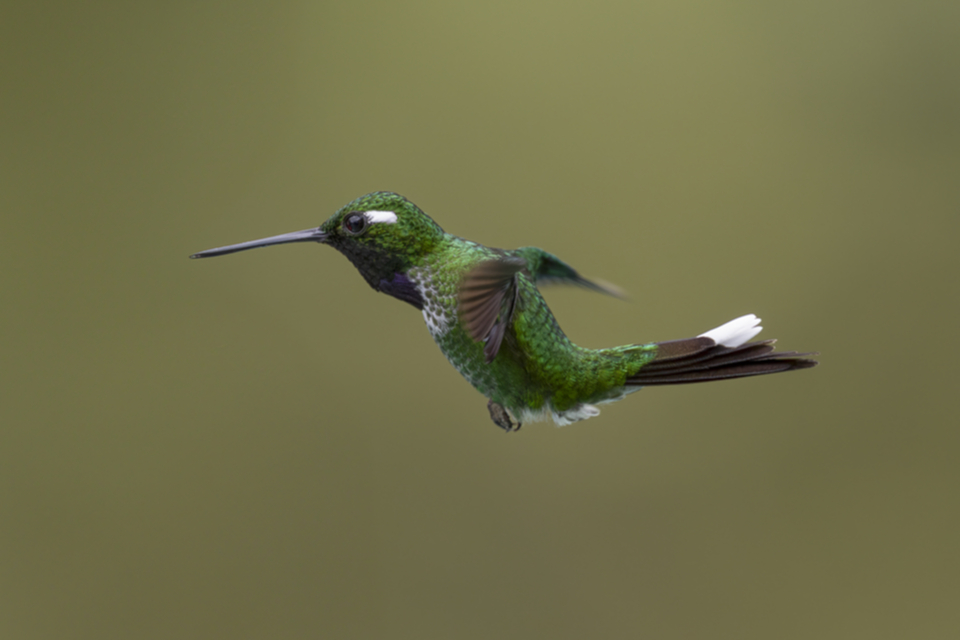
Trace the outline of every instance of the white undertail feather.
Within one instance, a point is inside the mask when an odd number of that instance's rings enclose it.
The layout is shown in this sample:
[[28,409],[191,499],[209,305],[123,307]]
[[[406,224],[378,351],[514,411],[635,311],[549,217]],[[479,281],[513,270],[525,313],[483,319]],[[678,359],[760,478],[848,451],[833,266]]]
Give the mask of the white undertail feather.
[[552,416],[555,422],[559,426],[565,426],[579,421],[588,419],[599,415],[600,411],[596,406],[588,404],[580,404],[573,408],[564,412],[553,412]]
[[599,415],[600,409],[594,405],[586,404],[580,404],[566,411],[558,412],[547,406],[543,407],[539,410],[523,409],[520,416],[516,416],[522,424],[541,421],[552,418],[557,426],[566,426],[570,424],[591,418]]
[[393,224],[397,222],[397,216],[395,212],[389,211],[383,211],[371,210],[365,212],[364,215],[370,224],[380,223],[385,224]]
[[762,321],[753,314],[748,314],[730,321],[718,327],[697,336],[712,338],[718,344],[727,347],[737,347],[745,343],[758,334],[763,328],[758,324]]

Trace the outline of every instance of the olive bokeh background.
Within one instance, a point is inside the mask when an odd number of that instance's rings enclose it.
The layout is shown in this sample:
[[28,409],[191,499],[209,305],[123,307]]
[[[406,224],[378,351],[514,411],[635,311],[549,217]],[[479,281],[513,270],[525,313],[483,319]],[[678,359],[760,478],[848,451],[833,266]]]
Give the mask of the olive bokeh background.
[[[960,638],[960,438],[957,355],[960,200],[960,4],[953,2],[425,2],[7,3],[0,18],[2,271],[0,445],[0,638],[79,638]],[[413,308],[370,290],[343,257],[322,246],[290,245],[198,262],[186,259],[194,251],[317,225],[353,197],[381,188],[406,194],[449,231],[493,246],[537,245],[631,293],[630,303],[560,286],[544,293],[571,339],[590,347],[687,337],[752,311],[784,349],[821,350],[819,369],[768,378],[642,391],[591,420],[562,429],[535,423],[507,436],[490,422],[483,399],[443,359]]]

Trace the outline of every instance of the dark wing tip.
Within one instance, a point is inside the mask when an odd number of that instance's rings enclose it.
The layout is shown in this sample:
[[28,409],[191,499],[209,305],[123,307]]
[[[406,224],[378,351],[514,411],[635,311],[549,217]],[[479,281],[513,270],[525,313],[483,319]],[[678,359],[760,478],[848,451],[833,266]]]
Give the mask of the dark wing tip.
[[581,277],[581,282],[577,283],[592,290],[626,301],[631,301],[630,297],[624,289],[610,282],[600,279],[589,280]]

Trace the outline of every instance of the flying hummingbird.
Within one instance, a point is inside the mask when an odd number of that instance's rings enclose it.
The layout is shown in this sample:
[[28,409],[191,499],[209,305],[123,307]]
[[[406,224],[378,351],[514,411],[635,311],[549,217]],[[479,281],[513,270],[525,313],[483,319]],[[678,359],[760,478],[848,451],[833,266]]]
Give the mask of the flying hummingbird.
[[805,357],[816,353],[774,352],[773,340],[749,342],[761,329],[757,316],[746,315],[692,338],[621,346],[596,350],[577,346],[563,333],[537,287],[550,283],[567,283],[618,296],[616,289],[586,279],[556,256],[533,246],[507,250],[488,247],[447,233],[412,202],[393,192],[374,192],[345,205],[319,227],[195,253],[192,259],[216,256],[277,244],[315,242],[332,246],[348,258],[372,288],[399,299],[421,310],[429,331],[448,360],[487,399],[491,419],[507,432],[519,429],[522,423],[550,418],[562,426],[599,415],[596,405],[616,401],[645,386],[690,383],[780,372],[813,367],[818,363]]

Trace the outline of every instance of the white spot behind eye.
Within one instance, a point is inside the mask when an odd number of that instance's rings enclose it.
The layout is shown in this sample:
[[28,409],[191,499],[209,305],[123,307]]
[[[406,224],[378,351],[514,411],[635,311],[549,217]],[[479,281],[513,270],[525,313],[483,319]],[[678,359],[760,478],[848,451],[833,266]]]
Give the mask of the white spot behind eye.
[[387,224],[394,224],[397,220],[397,214],[391,211],[382,211],[372,210],[370,211],[366,211],[364,214],[370,224],[380,223]]

